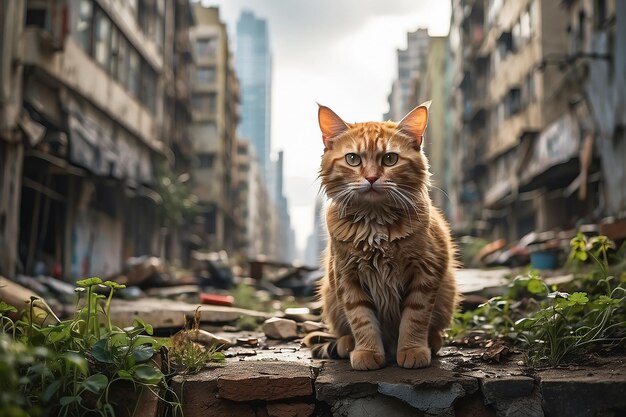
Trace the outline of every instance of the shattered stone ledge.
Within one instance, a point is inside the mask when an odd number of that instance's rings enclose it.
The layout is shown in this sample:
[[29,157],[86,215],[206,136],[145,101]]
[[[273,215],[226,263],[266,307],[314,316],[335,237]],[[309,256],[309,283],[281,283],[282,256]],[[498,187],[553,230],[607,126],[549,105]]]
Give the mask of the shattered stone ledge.
[[380,370],[365,372],[352,370],[348,361],[297,360],[284,360],[267,358],[232,358],[223,365],[217,365],[198,374],[176,377],[173,382],[182,399],[185,416],[270,416],[281,417],[336,416],[340,417],[373,416],[398,417],[411,416],[548,416],[609,416],[626,415],[626,356],[614,357],[600,364],[534,371],[520,366],[513,361],[502,364],[472,364],[458,352],[435,359],[431,367],[417,370],[409,370],[391,366]]

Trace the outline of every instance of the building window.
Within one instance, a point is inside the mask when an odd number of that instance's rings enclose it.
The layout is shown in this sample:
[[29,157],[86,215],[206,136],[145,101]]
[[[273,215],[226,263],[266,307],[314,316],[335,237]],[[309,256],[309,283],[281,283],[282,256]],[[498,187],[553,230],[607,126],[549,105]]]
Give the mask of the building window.
[[107,68],[109,62],[110,50],[110,45],[111,23],[107,16],[106,16],[102,10],[96,9],[94,21],[94,57],[99,64],[104,68]]
[[192,104],[193,110],[201,114],[206,115],[213,115],[216,110],[216,96],[213,92],[208,94],[195,94],[192,98]]
[[92,19],[93,9],[92,0],[82,0],[79,5],[76,23],[74,27],[75,32],[74,36],[77,42],[82,48],[85,51],[89,54],[91,53]]
[[577,52],[582,51],[584,47],[585,36],[586,30],[585,26],[586,20],[586,16],[584,11],[580,11],[578,18],[577,44],[578,48],[577,47]]
[[521,107],[521,92],[519,88],[513,88],[509,90],[509,91],[505,99],[506,113],[505,111],[506,117],[510,117],[520,111]]
[[595,0],[595,12],[594,10],[595,24],[596,28],[601,29],[604,25],[607,19],[607,9],[606,0]]
[[214,57],[216,53],[217,47],[217,38],[204,38],[202,39],[198,39],[196,43],[196,50],[197,58]]
[[197,156],[198,160],[198,168],[203,169],[209,169],[213,167],[214,162],[215,158],[215,154],[213,153],[203,153],[205,154],[200,154]]
[[129,60],[129,45],[125,38],[121,36],[119,36],[117,48],[117,71],[115,75],[116,78],[122,85],[127,86],[128,84]]
[[119,47],[122,37],[119,31],[115,28],[113,28],[111,34],[111,41],[110,54],[111,56],[109,64],[109,73],[113,78],[117,78],[118,70],[118,66],[120,65],[119,56]]
[[155,21],[154,30],[154,39],[159,51],[163,51],[164,37],[164,17],[163,2],[158,2],[156,5]]
[[157,79],[157,75],[155,71],[144,61],[142,66],[141,81],[141,100],[146,107],[152,112],[155,113],[155,106],[156,102],[155,98]]
[[503,32],[498,39],[497,44],[498,54],[501,62],[503,61],[507,54],[513,51],[513,43],[512,36],[511,32]]
[[216,71],[214,67],[198,67],[196,71],[196,82],[199,84],[214,84],[216,80]]
[[140,65],[140,58],[138,52],[134,48],[130,47],[129,50],[129,61],[128,80],[127,87],[130,93],[135,97],[139,97],[139,87]]

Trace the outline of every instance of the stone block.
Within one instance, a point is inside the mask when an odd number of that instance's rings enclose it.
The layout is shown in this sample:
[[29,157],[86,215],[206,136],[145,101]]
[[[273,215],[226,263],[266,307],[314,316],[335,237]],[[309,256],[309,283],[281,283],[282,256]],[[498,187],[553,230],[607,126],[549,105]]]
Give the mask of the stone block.
[[171,384],[173,388],[182,400],[183,412],[185,417],[204,417],[210,415],[225,417],[256,417],[255,411],[250,404],[230,401],[219,398],[217,386],[217,381],[213,376],[210,371],[205,371],[191,377],[175,377]]
[[[567,380],[561,379],[542,378],[540,386],[543,399],[543,408],[547,417],[560,416],[571,416],[586,417],[626,415],[626,380],[616,381],[588,378],[586,380],[574,379]],[[607,377],[604,375],[599,378]]]
[[313,413],[315,409],[315,404],[309,403],[299,402],[294,403],[268,403],[266,407],[269,417],[310,417]]
[[268,338],[277,339],[292,339],[298,337],[297,328],[297,323],[293,320],[285,319],[276,317],[272,317],[265,321],[262,326],[263,331]]
[[232,372],[220,375],[217,382],[218,395],[222,398],[234,401],[243,401],[262,400],[269,401],[311,396],[313,392],[313,386],[310,368],[303,365],[288,363],[241,362],[236,368],[236,372]]
[[526,376],[509,376],[511,377],[495,378],[485,378],[481,379],[481,385],[482,391],[488,404],[495,403],[499,400],[522,397],[528,396],[532,394],[535,384],[534,379]]

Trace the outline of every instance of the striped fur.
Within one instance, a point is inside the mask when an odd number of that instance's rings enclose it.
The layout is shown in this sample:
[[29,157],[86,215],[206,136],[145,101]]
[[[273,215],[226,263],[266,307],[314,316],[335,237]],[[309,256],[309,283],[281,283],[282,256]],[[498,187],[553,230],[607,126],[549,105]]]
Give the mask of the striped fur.
[[[454,251],[447,224],[438,210],[432,206],[428,193],[430,173],[427,160],[422,150],[422,140],[428,117],[427,106],[419,106],[398,123],[390,122],[346,123],[328,108],[320,106],[319,119],[325,146],[320,173],[323,188],[331,201],[326,218],[330,238],[323,260],[326,273],[321,283],[320,294],[323,304],[323,317],[330,329],[331,341],[310,336],[305,341],[312,349],[314,357],[324,358],[349,357],[353,369],[379,369],[391,358],[403,367],[414,368],[429,366],[432,354],[442,347],[442,332],[449,324],[458,297],[454,277]],[[352,153],[361,157],[357,167],[347,164],[346,155]],[[382,159],[388,153],[398,154],[397,163],[385,165]]]

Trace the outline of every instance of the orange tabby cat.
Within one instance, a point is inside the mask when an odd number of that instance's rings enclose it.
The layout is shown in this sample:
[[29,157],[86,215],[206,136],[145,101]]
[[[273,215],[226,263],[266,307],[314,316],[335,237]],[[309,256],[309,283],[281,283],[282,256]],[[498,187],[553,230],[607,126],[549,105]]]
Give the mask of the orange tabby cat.
[[[432,206],[428,193],[429,183],[428,162],[422,151],[423,134],[427,124],[429,102],[414,109],[399,123],[389,122],[346,123],[329,108],[320,105],[318,115],[325,148],[320,169],[322,186],[331,201],[326,216],[329,238],[324,261],[326,272],[321,284],[320,292],[323,303],[323,316],[336,340],[313,346],[313,357],[350,357],[352,367],[358,370],[377,369],[385,366],[387,358],[394,358],[398,365],[407,368],[429,367],[432,352],[436,353],[442,346],[442,330],[448,326],[457,300],[457,293],[454,275],[454,252],[448,226],[439,211]],[[304,342],[310,345],[317,339],[313,334]]]

